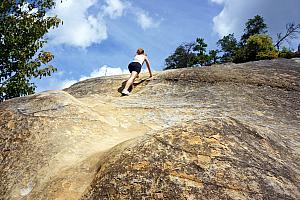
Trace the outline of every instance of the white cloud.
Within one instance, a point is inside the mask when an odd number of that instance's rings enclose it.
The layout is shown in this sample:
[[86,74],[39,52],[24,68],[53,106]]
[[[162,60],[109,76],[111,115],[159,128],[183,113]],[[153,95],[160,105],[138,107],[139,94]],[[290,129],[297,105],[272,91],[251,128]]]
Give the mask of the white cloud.
[[[95,0],[62,0],[56,0],[56,7],[47,14],[50,15],[57,15],[64,23],[57,28],[51,29],[48,34],[49,40],[49,46],[54,45],[60,45],[64,44],[76,47],[86,48],[94,44],[99,44],[108,38],[108,28],[106,22],[107,18],[115,19],[124,15],[126,8],[137,17],[137,22],[143,29],[154,28],[158,26],[159,22],[156,21],[140,8],[132,6],[127,0],[107,0],[103,1]],[[98,5],[102,3],[102,7]]]
[[[68,79],[61,81],[61,83],[57,85],[55,89],[62,89],[67,88],[76,83],[80,81],[82,81],[93,78],[106,76],[121,75],[125,74],[129,74],[129,72],[126,68],[126,70],[122,70],[121,68],[114,67],[110,67],[106,65],[103,65],[103,66],[91,72],[90,75],[86,76],[81,76],[79,80],[73,80],[75,79],[70,80]],[[146,72],[146,69],[142,69],[141,72],[142,73]]]
[[222,4],[227,0],[211,0],[213,3]]
[[[93,78],[107,76],[119,75],[128,74],[129,76],[129,71],[126,69],[122,69],[118,67],[110,67],[106,65],[102,65],[104,66],[98,68],[98,69],[93,70],[90,74],[86,76],[82,76],[78,79],[69,78],[65,79],[62,79],[62,75],[67,74],[63,71],[53,74],[55,75],[50,77],[46,77],[43,79],[37,79],[33,82],[38,86],[36,92],[40,92],[48,90],[61,90],[65,88],[67,88],[76,83],[80,81],[82,81]],[[149,72],[146,69],[142,68],[141,73]],[[69,75],[71,74],[73,73],[69,73]]]
[[92,78],[104,76],[109,76],[116,75],[127,74],[129,73],[128,70],[122,70],[121,68],[109,67],[106,65],[103,66],[95,70],[88,76],[83,76],[78,80],[81,81]]
[[127,6],[125,3],[119,0],[106,0],[106,6],[105,4],[102,8],[103,10],[103,14],[106,15],[111,16],[109,17],[113,19],[119,17],[121,17],[122,16],[124,11]]
[[[234,0],[211,0],[212,2],[225,5],[223,9],[218,15],[213,18],[214,30],[218,33],[220,37],[231,33],[235,33],[239,37],[242,33],[244,29],[244,25],[247,20],[253,17],[258,14],[264,17],[265,21],[269,28],[268,27],[269,32],[274,39],[276,39],[276,34],[280,32],[284,32],[286,23],[291,22],[300,23],[300,13],[298,8],[300,7],[300,0],[278,1],[274,2],[274,0]],[[294,45],[298,45],[300,39],[294,41]]]
[[148,13],[144,12],[139,12],[135,15],[137,16],[137,21],[140,26],[145,30],[151,28],[155,28],[159,26],[160,22],[156,21],[151,17],[150,17]]
[[67,88],[74,84],[78,82],[77,80],[69,80],[67,79],[61,82],[61,83],[56,86],[58,86],[57,89],[62,89]]
[[[128,70],[122,70],[121,68],[115,67],[110,67],[106,65],[104,65],[93,71],[88,75],[86,76],[82,76],[78,79],[66,78],[68,79],[62,79],[61,74],[56,74],[56,76],[47,77],[44,79],[39,79],[35,80],[35,84],[39,85],[38,86],[37,91],[38,92],[49,90],[59,90],[70,87],[72,85],[80,81],[83,81],[87,79],[99,77],[104,76],[120,75],[125,74],[129,74]],[[143,73],[146,70],[142,70]]]
[[96,4],[97,0],[64,0],[61,4],[60,0],[56,0],[56,8],[49,13],[51,15],[55,14],[61,19],[63,20],[63,25],[59,26],[59,28],[51,30],[49,34],[50,40],[50,45],[56,45],[65,44],[73,46],[85,48],[89,46],[94,43],[99,43],[107,38],[107,29],[106,25],[104,21],[101,17],[93,15],[88,13],[88,10]]
[[[65,0],[61,2],[61,0],[56,0],[56,5],[55,9],[50,12],[49,15],[56,15],[63,20],[63,24],[59,28],[50,30],[48,35],[50,38],[50,45],[59,45],[64,44],[73,46],[78,47],[85,48],[93,44],[99,44],[108,37],[107,26],[105,21],[105,17],[107,16],[114,19],[123,15],[124,10],[126,6],[122,1],[118,0],[106,0],[105,4],[101,8],[97,7],[98,0]],[[92,15],[89,11],[89,9],[95,9]]]
[[[110,67],[106,65],[103,66],[93,71],[87,76],[81,76],[79,80],[71,79],[67,79],[60,81],[56,80],[56,85],[51,87],[53,88],[51,89],[62,89],[67,88],[76,83],[80,81],[83,81],[92,78],[100,77],[105,76],[120,75],[125,74],[129,74],[128,70],[123,70],[120,68],[114,67]],[[58,81],[58,85],[57,83]]]

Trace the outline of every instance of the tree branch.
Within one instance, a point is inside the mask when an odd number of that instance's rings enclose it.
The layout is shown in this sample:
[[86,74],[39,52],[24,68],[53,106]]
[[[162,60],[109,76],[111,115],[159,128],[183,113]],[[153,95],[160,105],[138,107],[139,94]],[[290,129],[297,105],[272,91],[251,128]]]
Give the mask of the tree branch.
[[278,37],[276,44],[274,45],[277,49],[278,50],[279,50],[281,43],[288,38],[294,39],[298,37],[295,35],[300,33],[300,24],[295,25],[295,23],[289,23],[287,24],[286,25],[286,32],[283,37],[282,34],[282,33],[277,34],[277,39]]

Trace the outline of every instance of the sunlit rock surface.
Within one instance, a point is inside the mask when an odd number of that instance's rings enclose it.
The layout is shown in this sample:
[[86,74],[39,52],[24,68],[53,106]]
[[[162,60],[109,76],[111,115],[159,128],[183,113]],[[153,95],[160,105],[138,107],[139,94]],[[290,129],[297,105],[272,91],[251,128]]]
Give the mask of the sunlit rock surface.
[[208,67],[173,70],[156,73],[152,79],[147,79],[147,74],[143,74],[137,81],[130,96],[121,97],[120,92],[128,75],[97,78],[82,81],[63,91],[49,91],[0,103],[0,199],[229,199],[300,199],[300,122],[300,60],[273,60],[239,64],[217,65]]

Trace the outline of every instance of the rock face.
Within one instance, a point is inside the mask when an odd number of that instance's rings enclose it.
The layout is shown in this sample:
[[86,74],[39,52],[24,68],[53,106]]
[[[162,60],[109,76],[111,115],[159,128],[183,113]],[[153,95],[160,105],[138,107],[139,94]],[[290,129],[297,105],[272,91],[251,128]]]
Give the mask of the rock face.
[[300,64],[298,60],[272,60],[233,65],[217,65],[208,67],[173,70],[158,73],[150,80],[144,75],[137,81],[130,96],[121,97],[120,92],[128,76],[101,77],[80,82],[63,91],[49,91],[25,97],[13,99],[0,104],[0,150],[1,154],[0,179],[0,199],[147,199],[300,199],[300,127],[299,123],[300,99]]

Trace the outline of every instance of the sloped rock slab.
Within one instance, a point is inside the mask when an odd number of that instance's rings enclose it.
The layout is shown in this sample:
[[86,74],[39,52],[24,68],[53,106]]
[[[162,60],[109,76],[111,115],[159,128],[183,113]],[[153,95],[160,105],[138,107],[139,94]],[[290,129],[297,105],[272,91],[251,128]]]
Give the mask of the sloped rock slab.
[[300,131],[300,63],[293,60],[279,59],[239,64],[214,65],[208,67],[171,70],[156,73],[153,78],[148,79],[148,74],[142,74],[136,82],[130,96],[122,97],[120,93],[129,75],[94,78],[77,83],[63,91],[49,91],[6,101],[0,104],[0,199],[77,199],[81,197],[85,199],[299,199]]
[[0,199],[21,199],[33,193],[52,177],[60,173],[60,170],[72,164],[71,160],[81,160],[81,148],[86,147],[92,149],[92,143],[88,143],[83,146],[79,146],[81,142],[90,139],[91,141],[104,140],[103,134],[98,134],[98,131],[103,132],[102,125],[105,124],[100,116],[92,111],[66,92],[60,91],[50,91],[25,97],[13,99],[0,104]]
[[191,121],[185,124],[160,131],[154,134],[142,136],[119,145],[108,152],[106,161],[101,167],[89,190],[82,199],[200,199],[300,199],[299,176],[299,155],[292,154],[287,147],[283,146],[232,118],[221,118],[219,119],[210,119],[203,121]]

